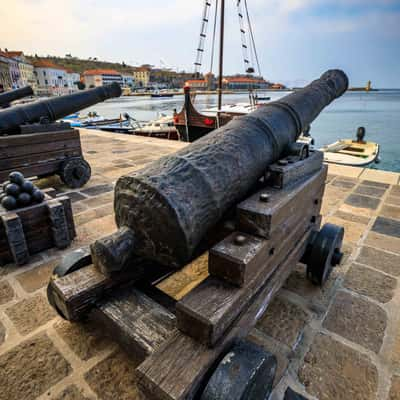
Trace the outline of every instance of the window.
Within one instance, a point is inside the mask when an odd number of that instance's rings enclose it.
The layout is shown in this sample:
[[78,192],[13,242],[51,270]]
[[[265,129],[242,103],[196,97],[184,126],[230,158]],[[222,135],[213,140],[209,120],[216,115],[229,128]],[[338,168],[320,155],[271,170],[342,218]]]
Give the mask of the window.
[[46,78],[45,83],[47,86],[48,84],[48,80]]
[[43,71],[43,75],[46,76],[46,71]]

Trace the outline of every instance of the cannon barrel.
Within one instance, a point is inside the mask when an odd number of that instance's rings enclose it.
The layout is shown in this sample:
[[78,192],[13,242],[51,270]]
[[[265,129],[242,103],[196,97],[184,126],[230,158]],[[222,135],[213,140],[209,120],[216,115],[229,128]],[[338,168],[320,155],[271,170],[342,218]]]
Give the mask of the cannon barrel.
[[331,69],[306,87],[258,109],[250,114],[235,119],[175,153],[162,158],[139,171],[121,177],[116,184],[114,204],[117,224],[120,230],[107,240],[96,242],[92,247],[92,254],[100,268],[115,270],[131,256],[120,252],[131,252],[169,266],[181,267],[193,257],[199,244],[230,208],[244,197],[266,171],[268,165],[280,159],[289,145],[294,143],[304,128],[310,124],[328,104],[345,92],[348,87],[348,79],[344,72]]
[[18,106],[0,113],[0,133],[19,133],[19,126],[32,123],[40,122],[43,117],[46,121],[52,122],[65,117],[73,113],[113,97],[119,97],[121,94],[121,88],[116,82],[102,87],[86,90],[81,92],[40,101],[26,105]]
[[5,108],[9,106],[11,102],[34,94],[33,91],[32,87],[28,86],[25,87],[10,91],[0,94],[0,108]]

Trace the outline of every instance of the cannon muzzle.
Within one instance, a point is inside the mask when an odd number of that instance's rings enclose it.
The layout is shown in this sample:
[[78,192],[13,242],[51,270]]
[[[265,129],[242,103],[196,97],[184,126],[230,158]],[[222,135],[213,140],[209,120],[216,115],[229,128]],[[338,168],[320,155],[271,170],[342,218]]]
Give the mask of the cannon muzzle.
[[[120,178],[116,184],[114,204],[117,224],[121,230],[111,240],[96,242],[92,247],[93,256],[108,264],[107,268],[115,270],[131,258],[129,252],[170,266],[181,267],[193,257],[199,244],[230,208],[243,199],[266,171],[269,165],[280,159],[288,148],[295,142],[303,129],[311,124],[324,108],[348,89],[348,79],[345,73],[339,70],[330,70],[306,87],[249,114],[235,119],[219,129],[212,132],[172,155],[166,156],[138,171]],[[124,255],[120,254],[123,248]]]
[[32,87],[28,86],[22,88],[10,91],[0,94],[0,108],[5,108],[9,107],[11,102],[34,94],[33,91]]
[[30,124],[39,122],[44,119],[47,122],[52,122],[65,117],[73,113],[111,98],[120,96],[122,92],[120,86],[116,83],[112,83],[104,86],[72,94],[49,99],[36,102],[31,104],[20,106],[4,111],[0,113],[0,134],[16,134],[20,133],[19,127],[24,124]]

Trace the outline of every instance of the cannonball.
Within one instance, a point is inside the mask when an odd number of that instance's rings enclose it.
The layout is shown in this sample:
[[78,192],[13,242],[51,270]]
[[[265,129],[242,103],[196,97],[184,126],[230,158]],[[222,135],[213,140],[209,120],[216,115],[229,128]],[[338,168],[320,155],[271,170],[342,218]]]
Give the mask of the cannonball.
[[3,207],[7,210],[12,210],[16,208],[17,206],[17,200],[12,196],[6,196],[2,199],[1,203]]
[[32,200],[32,198],[30,194],[23,192],[21,193],[20,193],[17,199],[17,202],[20,207],[25,207],[30,205]]
[[37,203],[41,203],[44,199],[44,193],[38,189],[37,189],[33,191],[32,196],[33,201],[35,201]]
[[7,196],[6,193],[2,192],[0,192],[0,205],[4,197],[5,198]]
[[33,193],[33,192],[35,188],[34,184],[30,181],[29,180],[25,180],[25,182],[21,185],[21,189],[22,191],[30,194]]
[[16,197],[21,193],[21,189],[19,185],[15,183],[8,183],[5,188],[5,192],[7,195]]
[[10,182],[15,183],[19,185],[21,185],[23,184],[25,180],[23,174],[19,172],[15,171],[9,174],[9,178]]

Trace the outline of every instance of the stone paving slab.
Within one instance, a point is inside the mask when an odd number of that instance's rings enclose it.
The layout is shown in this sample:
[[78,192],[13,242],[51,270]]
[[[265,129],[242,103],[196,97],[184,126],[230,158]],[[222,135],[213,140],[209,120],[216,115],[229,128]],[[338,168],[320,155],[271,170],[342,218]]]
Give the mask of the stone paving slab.
[[[249,338],[277,356],[278,372],[274,385],[273,400],[280,400],[289,386],[309,400],[400,400],[400,187],[399,174],[358,168],[330,165],[322,207],[323,221],[336,223],[345,227],[344,259],[341,267],[334,270],[324,288],[315,287],[306,279],[304,266],[298,265]],[[78,324],[72,324],[61,320],[46,303],[46,286],[55,265],[67,251],[87,245],[116,229],[113,212],[113,191],[116,181],[122,174],[139,169],[149,162],[184,147],[184,143],[156,139],[82,130],[82,144],[85,156],[92,167],[92,179],[83,189],[72,190],[64,186],[56,176],[36,182],[43,188],[54,188],[54,196],[69,194],[71,201],[78,235],[69,250],[52,249],[32,257],[29,265],[20,268],[10,264],[0,269],[0,400],[75,400],[142,399],[137,390],[135,368],[142,361],[123,352],[100,328],[88,321]],[[207,277],[207,253],[158,287],[176,298],[181,298],[192,288]]]

